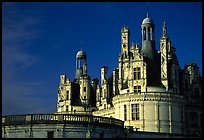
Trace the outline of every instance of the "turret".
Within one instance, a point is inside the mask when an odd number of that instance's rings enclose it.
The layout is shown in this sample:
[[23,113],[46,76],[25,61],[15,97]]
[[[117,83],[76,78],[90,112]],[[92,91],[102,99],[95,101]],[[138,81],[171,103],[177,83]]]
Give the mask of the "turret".
[[152,19],[149,18],[148,15],[147,16],[143,21],[141,26],[142,30],[142,47],[141,51],[143,55],[144,55],[148,58],[150,59],[154,59],[157,52],[155,46],[154,28],[154,24],[152,20]]
[[167,29],[165,21],[162,28],[163,33],[162,31],[162,35],[160,39],[160,48],[161,56],[160,54],[161,58],[161,81],[164,86],[166,89],[167,90],[168,90],[170,85],[169,86],[170,76],[170,72],[168,58],[169,60],[168,54],[170,50],[171,43],[169,37],[167,35]]
[[81,50],[77,53],[76,58],[76,72],[74,81],[75,83],[79,83],[79,78],[85,73],[86,74],[87,73],[86,62],[86,53],[83,51]]
[[121,30],[121,53],[123,58],[128,58],[129,56],[129,29],[127,27],[123,27]]
[[101,68],[101,79],[102,93],[102,98],[107,98],[108,94],[107,96],[108,92],[107,94],[108,90],[107,86],[108,78],[108,74],[107,76],[108,72],[108,67],[105,66]]

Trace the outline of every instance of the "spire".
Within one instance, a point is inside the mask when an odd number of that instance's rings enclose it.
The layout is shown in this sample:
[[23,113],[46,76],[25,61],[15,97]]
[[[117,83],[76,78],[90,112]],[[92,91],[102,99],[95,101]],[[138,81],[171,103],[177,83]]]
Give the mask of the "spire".
[[167,29],[165,20],[164,19],[163,28],[163,36],[167,36]]
[[148,7],[149,3],[147,1],[147,19],[149,17],[148,12]]

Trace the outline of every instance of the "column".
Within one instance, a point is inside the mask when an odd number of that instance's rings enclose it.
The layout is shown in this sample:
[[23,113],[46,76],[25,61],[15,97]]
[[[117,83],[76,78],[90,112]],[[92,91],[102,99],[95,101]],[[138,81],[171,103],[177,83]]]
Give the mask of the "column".
[[[160,127],[159,129],[160,126],[159,125],[159,105],[158,101],[156,101],[155,106],[155,128],[156,132],[159,132]],[[157,100],[158,100],[158,99],[157,98]]]
[[148,27],[146,27],[146,40],[148,40],[148,33],[149,35]]
[[197,112],[198,116],[198,128],[199,134],[203,133],[201,131],[201,126],[202,128],[201,123],[201,113],[199,112]]
[[153,40],[152,31],[152,27],[150,27],[150,40]]
[[170,132],[168,133],[172,133],[172,106],[170,101],[169,106],[169,130]]
[[142,123],[143,129],[144,132],[145,125],[144,112],[144,100],[143,98],[142,109],[142,121],[143,125]]

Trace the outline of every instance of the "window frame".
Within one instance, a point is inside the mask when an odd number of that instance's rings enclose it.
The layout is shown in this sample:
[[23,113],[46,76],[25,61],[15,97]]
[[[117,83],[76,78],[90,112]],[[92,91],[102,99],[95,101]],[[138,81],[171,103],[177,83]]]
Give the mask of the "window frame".
[[131,111],[132,119],[133,120],[140,120],[139,113],[139,104],[131,104],[131,109],[132,113]]

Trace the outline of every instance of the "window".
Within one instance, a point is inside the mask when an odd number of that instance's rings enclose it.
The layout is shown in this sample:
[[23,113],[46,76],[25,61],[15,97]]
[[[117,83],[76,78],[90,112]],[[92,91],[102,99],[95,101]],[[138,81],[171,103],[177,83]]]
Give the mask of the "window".
[[132,120],[139,120],[139,104],[133,104],[131,105],[132,111]]
[[84,92],[86,92],[86,87],[84,87]]
[[124,121],[128,120],[127,119],[127,108],[125,104],[124,106]]
[[143,31],[143,39],[146,40],[146,28],[144,26]]
[[47,138],[54,138],[54,131],[48,131],[47,134]]
[[69,91],[67,91],[66,98],[66,100],[69,100]]
[[141,76],[140,67],[136,67],[138,68],[134,68],[133,75],[134,73],[134,78],[133,76],[134,80],[140,80],[141,78],[140,74]]
[[68,105],[66,105],[66,110],[68,113]]
[[134,92],[141,92],[141,86],[134,86]]

